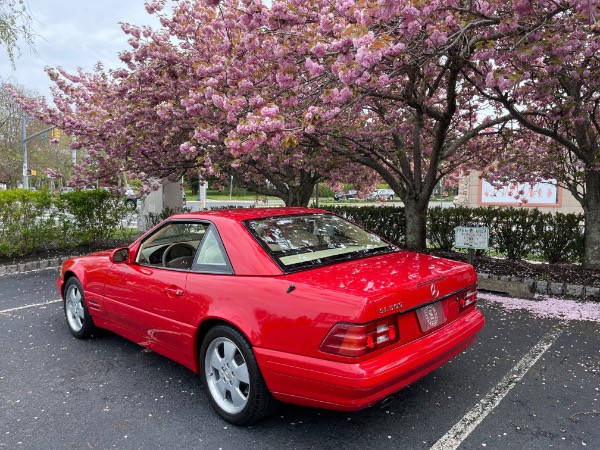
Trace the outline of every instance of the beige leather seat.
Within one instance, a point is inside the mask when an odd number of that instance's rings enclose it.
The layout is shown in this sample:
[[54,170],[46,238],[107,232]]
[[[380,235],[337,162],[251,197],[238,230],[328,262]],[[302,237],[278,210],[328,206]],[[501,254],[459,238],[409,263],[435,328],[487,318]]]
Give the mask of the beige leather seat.
[[309,231],[300,229],[298,230],[293,230],[286,236],[288,241],[293,248],[311,247],[319,245],[319,241],[318,237]]

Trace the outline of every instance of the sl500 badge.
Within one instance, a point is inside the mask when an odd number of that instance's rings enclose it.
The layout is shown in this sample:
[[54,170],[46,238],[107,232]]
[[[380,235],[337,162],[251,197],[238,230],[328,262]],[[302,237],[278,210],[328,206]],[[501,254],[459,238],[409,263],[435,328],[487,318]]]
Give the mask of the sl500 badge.
[[384,314],[388,312],[392,312],[398,310],[402,308],[403,304],[401,301],[400,303],[396,303],[385,307],[380,308],[379,311],[380,314]]

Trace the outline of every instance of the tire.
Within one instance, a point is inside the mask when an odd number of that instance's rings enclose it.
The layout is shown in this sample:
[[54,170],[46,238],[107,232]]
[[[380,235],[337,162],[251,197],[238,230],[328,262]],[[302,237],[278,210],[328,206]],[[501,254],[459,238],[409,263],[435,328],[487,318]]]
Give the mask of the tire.
[[203,386],[213,408],[224,420],[235,425],[248,425],[258,421],[272,412],[277,407],[277,402],[272,396],[265,383],[249,343],[239,331],[227,325],[217,325],[209,330],[202,343],[200,351],[200,373]]
[[394,197],[393,195],[390,195],[388,198],[389,201],[393,201]]
[[77,278],[73,277],[66,282],[64,290],[64,309],[67,325],[72,335],[79,339],[84,339],[89,337],[97,330],[95,326],[86,304],[83,287]]

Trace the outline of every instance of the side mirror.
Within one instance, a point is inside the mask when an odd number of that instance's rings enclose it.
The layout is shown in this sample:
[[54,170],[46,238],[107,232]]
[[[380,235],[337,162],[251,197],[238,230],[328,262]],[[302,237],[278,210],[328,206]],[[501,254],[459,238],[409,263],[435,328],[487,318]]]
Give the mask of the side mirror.
[[111,262],[115,263],[119,263],[128,261],[129,259],[130,254],[129,249],[128,247],[122,247],[124,248],[119,248],[115,250],[110,254],[110,258]]

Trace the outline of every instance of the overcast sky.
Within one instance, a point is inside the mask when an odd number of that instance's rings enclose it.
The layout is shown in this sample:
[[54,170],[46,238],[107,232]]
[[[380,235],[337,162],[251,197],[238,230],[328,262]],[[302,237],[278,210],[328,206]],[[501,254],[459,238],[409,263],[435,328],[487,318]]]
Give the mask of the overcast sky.
[[147,13],[144,7],[144,0],[26,0],[34,19],[33,27],[37,35],[34,54],[25,44],[19,44],[21,55],[15,62],[16,70],[11,69],[5,50],[0,48],[0,80],[16,82],[28,91],[36,91],[50,100],[50,92],[49,88],[52,84],[44,70],[46,66],[54,67],[61,66],[72,74],[79,66],[86,72],[92,72],[96,62],[101,61],[106,69],[120,67],[118,52],[129,48],[126,36],[121,30],[119,22],[158,27],[158,20]]

